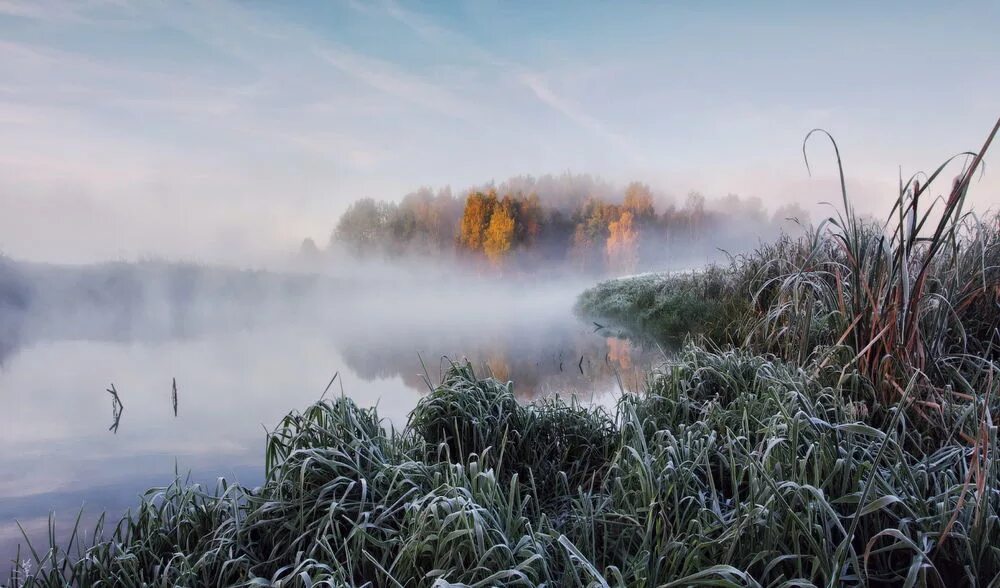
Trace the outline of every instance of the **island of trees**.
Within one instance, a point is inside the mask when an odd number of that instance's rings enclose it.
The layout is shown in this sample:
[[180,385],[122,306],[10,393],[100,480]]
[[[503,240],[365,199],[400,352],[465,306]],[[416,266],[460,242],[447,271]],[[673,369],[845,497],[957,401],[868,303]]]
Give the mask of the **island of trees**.
[[[629,273],[649,267],[662,267],[666,259],[675,263],[711,257],[721,249],[750,247],[763,238],[770,238],[797,221],[805,221],[805,212],[796,205],[783,206],[769,213],[758,198],[743,198],[732,194],[714,200],[692,191],[680,205],[654,193],[647,184],[632,182],[622,190],[594,178],[567,174],[562,176],[520,177],[468,190],[458,197],[449,189],[424,188],[408,194],[398,202],[363,198],[353,203],[340,218],[330,240],[331,248],[343,248],[360,257],[421,255],[461,259],[486,268],[527,270],[557,264],[588,273]],[[316,253],[315,243],[308,239],[302,250]]]

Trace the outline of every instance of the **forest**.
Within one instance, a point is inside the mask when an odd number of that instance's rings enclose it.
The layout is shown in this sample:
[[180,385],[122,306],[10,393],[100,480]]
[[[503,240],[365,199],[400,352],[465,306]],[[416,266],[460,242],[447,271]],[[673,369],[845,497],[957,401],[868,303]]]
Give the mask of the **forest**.
[[[679,205],[641,182],[631,182],[623,190],[588,175],[565,174],[561,176],[519,177],[471,189],[458,196],[447,188],[435,191],[426,187],[404,196],[399,202],[363,198],[352,203],[339,220],[330,239],[330,249],[341,248],[358,257],[449,256],[485,270],[529,271],[554,267],[592,274],[627,274],[654,267],[663,268],[665,264],[703,263],[707,259],[715,259],[721,250],[743,250],[809,221],[807,212],[795,203],[767,211],[759,198],[732,194],[712,199],[693,191]],[[303,242],[303,253],[315,253],[319,250],[311,239]]]

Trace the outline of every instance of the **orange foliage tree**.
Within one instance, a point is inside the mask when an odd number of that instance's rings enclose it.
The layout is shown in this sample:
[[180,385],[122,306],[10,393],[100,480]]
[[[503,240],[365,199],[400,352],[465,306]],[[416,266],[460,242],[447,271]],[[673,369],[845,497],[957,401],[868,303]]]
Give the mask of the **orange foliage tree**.
[[509,197],[505,197],[494,209],[491,214],[490,221],[483,239],[483,250],[489,260],[496,266],[501,265],[503,258],[511,248],[515,233],[515,216],[514,203]]
[[485,234],[489,226],[493,210],[496,203],[496,193],[484,194],[480,192],[475,192],[468,195],[460,223],[459,238],[459,244],[471,251],[482,250]]
[[605,249],[609,268],[622,273],[634,273],[638,260],[638,235],[633,223],[633,214],[625,210],[616,221],[612,221],[608,226],[609,232]]

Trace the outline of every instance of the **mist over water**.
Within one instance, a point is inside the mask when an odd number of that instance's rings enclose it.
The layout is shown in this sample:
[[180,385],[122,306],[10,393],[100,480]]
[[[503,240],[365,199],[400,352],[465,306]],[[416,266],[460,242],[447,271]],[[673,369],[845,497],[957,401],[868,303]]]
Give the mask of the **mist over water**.
[[[360,200],[342,216],[326,243],[305,239],[300,250],[256,269],[154,260],[71,265],[30,262],[0,256],[0,389],[8,424],[0,430],[0,466],[7,474],[0,482],[0,552],[13,554],[22,539],[17,520],[32,538],[44,538],[50,512],[56,516],[57,534],[67,534],[82,507],[85,530],[105,511],[113,523],[148,489],[188,477],[212,490],[219,478],[253,487],[262,481],[265,434],[290,411],[303,409],[324,395],[346,394],[362,407],[377,406],[387,426],[402,428],[417,401],[439,382],[447,362],[468,360],[479,373],[514,382],[515,394],[525,401],[552,395],[574,396],[583,403],[611,404],[622,390],[640,390],[650,367],[665,360],[665,350],[630,340],[624,333],[573,316],[576,297],[600,279],[633,272],[695,269],[748,249],[806,219],[796,206],[768,212],[759,199],[705,198],[694,193],[682,202],[666,201],[639,182],[622,189],[586,176],[521,177],[454,195],[448,190],[413,192],[397,202]],[[172,383],[177,380],[177,416],[173,409]],[[112,384],[121,404],[113,404]]]
[[[517,394],[525,400],[551,394],[576,395],[582,402],[610,402],[619,388],[638,388],[645,370],[663,357],[658,349],[644,349],[572,316],[574,297],[594,280],[566,275],[497,278],[436,268],[342,261],[322,273],[250,271],[163,262],[115,263],[81,266],[32,264],[0,259],[3,321],[0,345],[0,383],[5,409],[5,426],[0,429],[0,552],[12,555],[21,539],[16,520],[34,537],[43,537],[50,511],[56,515],[57,532],[67,532],[81,507],[89,524],[103,511],[114,521],[148,488],[169,483],[177,473],[212,487],[218,477],[252,486],[261,482],[265,433],[290,410],[301,409],[318,400],[334,373],[338,376],[326,395],[347,394],[362,406],[377,406],[389,426],[405,427],[408,412],[439,378],[444,362],[470,360],[479,372],[514,381]],[[106,390],[113,382],[123,405],[117,432],[112,432],[112,399]],[[177,378],[178,415],[172,414],[171,381]]]
[[[262,482],[265,436],[289,411],[303,409],[325,394],[346,394],[362,407],[377,406],[387,426],[402,428],[419,398],[437,384],[449,361],[470,361],[478,373],[513,382],[516,395],[525,401],[552,395],[574,396],[583,403],[611,404],[622,390],[640,390],[650,367],[665,360],[665,350],[630,340],[626,334],[573,316],[576,297],[603,277],[653,270],[692,270],[748,249],[806,219],[796,206],[768,212],[759,199],[709,198],[692,193],[682,204],[663,199],[638,182],[621,189],[583,175],[514,178],[461,193],[421,190],[394,202],[361,200],[340,218],[327,244],[305,239],[300,250],[256,269],[154,260],[67,265],[20,261],[0,256],[0,387],[9,425],[0,431],[0,468],[9,473],[0,483],[0,551],[13,554],[22,539],[17,520],[31,537],[44,538],[50,512],[56,516],[57,534],[67,534],[82,507],[85,530],[105,511],[112,523],[147,490],[187,476],[211,490],[220,478],[252,487]],[[176,379],[178,408],[174,416],[172,386]],[[113,386],[121,405],[107,392]]]

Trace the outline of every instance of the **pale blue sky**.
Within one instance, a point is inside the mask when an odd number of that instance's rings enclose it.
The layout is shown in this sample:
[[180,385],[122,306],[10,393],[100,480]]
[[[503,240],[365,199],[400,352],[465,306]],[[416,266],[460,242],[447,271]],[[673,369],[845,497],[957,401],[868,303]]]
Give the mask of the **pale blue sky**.
[[[272,252],[293,249],[305,235],[324,241],[346,203],[363,196],[394,199],[421,185],[462,187],[519,174],[587,172],[621,183],[636,178],[679,198],[692,189],[718,196],[733,192],[780,204],[797,198],[809,208],[832,196],[830,149],[818,142],[812,151],[818,173],[810,180],[801,161],[801,140],[811,127],[826,127],[838,138],[858,205],[875,210],[892,197],[898,172],[930,168],[953,152],[977,148],[1000,111],[1000,3],[734,2],[587,3],[437,2],[172,2],[0,0],[0,250],[16,257],[68,261],[149,256],[211,260],[261,259]],[[995,155],[973,194],[981,206],[1000,204],[1000,157]]]

